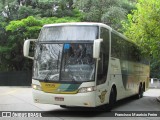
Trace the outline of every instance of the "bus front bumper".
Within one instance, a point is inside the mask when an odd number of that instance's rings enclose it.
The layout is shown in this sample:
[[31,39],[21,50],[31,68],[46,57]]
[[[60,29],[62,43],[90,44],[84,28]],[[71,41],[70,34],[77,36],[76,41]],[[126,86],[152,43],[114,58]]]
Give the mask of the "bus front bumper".
[[93,92],[80,93],[74,94],[58,94],[46,93],[42,91],[36,90],[33,89],[33,98],[35,103],[50,104],[61,105],[72,106],[87,107],[96,107],[95,102],[95,94],[94,90]]

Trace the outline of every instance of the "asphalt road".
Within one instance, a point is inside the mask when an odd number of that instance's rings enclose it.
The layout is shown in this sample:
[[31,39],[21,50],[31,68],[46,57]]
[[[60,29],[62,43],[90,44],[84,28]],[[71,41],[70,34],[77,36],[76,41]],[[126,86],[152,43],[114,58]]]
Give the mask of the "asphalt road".
[[[67,109],[58,107],[60,106],[53,105],[41,104],[37,104],[33,103],[32,96],[32,89],[28,87],[0,87],[0,111],[18,111],[22,112],[29,111],[34,111],[36,112],[41,111],[39,112],[43,114],[49,117],[43,117],[38,120],[44,119],[61,120],[72,120],[79,119],[84,120],[88,119],[97,120],[101,119],[102,120],[107,118],[115,120],[130,120],[135,119],[134,117],[108,117],[109,115],[113,116],[114,113],[114,116],[117,111],[118,113],[122,110],[122,113],[126,111],[141,111],[139,112],[148,111],[159,112],[160,110],[160,104],[156,99],[160,94],[160,89],[150,89],[144,93],[144,97],[140,99],[133,99],[133,97],[128,98],[117,102],[116,106],[113,108],[112,112],[103,112],[96,109],[76,108],[71,108]],[[143,116],[145,117],[140,116],[135,118],[137,119],[144,120],[150,120],[155,119],[159,120],[159,118],[157,117],[149,117]],[[0,119],[8,119],[10,120],[15,119],[13,120],[22,119],[19,117],[13,118],[1,117]],[[29,119],[33,120],[37,118],[29,118]],[[27,119],[28,118],[23,118],[23,119]],[[53,116],[51,117],[48,116]]]

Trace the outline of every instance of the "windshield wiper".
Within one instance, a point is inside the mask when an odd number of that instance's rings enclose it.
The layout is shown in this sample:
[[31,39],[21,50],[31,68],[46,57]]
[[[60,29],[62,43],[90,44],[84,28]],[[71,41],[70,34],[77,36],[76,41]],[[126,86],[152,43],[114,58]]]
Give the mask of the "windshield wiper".
[[49,79],[49,78],[54,71],[55,70],[51,70],[51,71],[47,73],[46,78],[45,76],[44,81],[46,81],[46,82],[50,80],[50,79],[53,80],[57,80],[55,79],[58,75],[59,78],[59,74],[53,74],[52,78]]
[[57,73],[58,71],[59,61],[60,55],[60,51],[59,51],[57,63]]
[[46,82],[50,80],[48,79],[51,73],[50,71],[48,74],[47,72],[46,78],[45,76],[44,81],[46,81]]

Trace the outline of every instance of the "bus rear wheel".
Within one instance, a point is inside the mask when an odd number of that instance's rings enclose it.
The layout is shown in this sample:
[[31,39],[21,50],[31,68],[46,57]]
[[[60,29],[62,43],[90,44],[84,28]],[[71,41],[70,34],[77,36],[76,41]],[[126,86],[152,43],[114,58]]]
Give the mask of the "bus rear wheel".
[[136,96],[137,99],[139,99],[143,97],[143,91],[144,93],[143,87],[140,83],[139,90],[139,91],[137,95]]

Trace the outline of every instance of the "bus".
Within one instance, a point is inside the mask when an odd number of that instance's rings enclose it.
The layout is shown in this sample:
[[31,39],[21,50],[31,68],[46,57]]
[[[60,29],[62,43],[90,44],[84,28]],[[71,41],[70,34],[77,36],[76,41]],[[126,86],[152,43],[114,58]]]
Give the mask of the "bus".
[[[23,53],[24,51],[24,56],[34,60],[33,69],[32,86],[33,90],[33,98],[35,103],[50,104],[59,105],[62,107],[68,107],[72,106],[81,107],[98,107],[103,106],[104,109],[111,109],[118,100],[135,95],[137,98],[141,98],[143,96],[143,92],[147,90],[149,82],[149,75],[150,69],[149,65],[144,59],[138,46],[126,38],[125,36],[111,28],[111,27],[102,23],[78,22],[74,23],[70,23],[48,24],[43,26],[39,35],[38,39],[29,39],[24,42]],[[35,46],[34,55],[30,57],[29,52],[32,42],[35,42]]]

